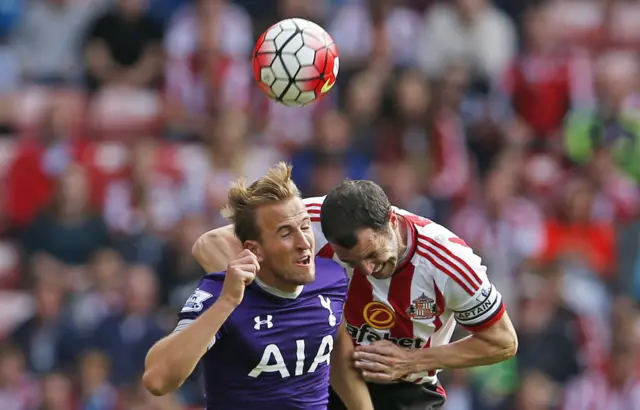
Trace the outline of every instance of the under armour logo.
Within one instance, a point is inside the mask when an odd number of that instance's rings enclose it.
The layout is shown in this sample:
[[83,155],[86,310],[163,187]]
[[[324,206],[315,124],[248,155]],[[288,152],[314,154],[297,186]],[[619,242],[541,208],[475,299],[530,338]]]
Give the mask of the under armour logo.
[[331,306],[331,302],[329,298],[325,298],[321,295],[318,295],[321,301],[321,305],[329,311],[329,315],[328,320],[330,326],[335,326],[337,321],[336,316],[333,314]]
[[266,325],[267,329],[269,329],[273,327],[272,319],[272,315],[267,315],[265,320],[261,320],[261,317],[259,316],[254,317],[254,323],[255,321],[254,329],[256,330],[260,330],[263,325]]

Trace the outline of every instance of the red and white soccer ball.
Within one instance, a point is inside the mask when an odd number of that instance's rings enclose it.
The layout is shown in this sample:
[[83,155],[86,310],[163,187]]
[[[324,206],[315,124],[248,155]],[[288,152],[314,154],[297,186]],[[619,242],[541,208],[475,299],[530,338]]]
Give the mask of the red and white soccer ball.
[[339,68],[339,61],[337,48],[331,36],[320,26],[310,21],[298,18],[292,18],[280,21],[269,28],[259,38],[253,52],[253,75],[259,86],[269,97],[285,105],[298,107],[311,103],[329,91],[334,85]]

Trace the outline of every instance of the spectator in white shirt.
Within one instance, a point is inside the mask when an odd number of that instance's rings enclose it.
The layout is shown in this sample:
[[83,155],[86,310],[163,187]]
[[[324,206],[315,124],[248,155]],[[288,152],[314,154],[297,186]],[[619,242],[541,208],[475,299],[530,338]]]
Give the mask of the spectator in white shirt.
[[487,0],[455,0],[434,5],[427,11],[426,20],[415,50],[419,64],[428,75],[438,78],[452,61],[461,60],[471,65],[475,77],[482,77],[491,80],[502,74],[514,56],[517,44],[516,31],[512,22],[506,14],[495,7]]

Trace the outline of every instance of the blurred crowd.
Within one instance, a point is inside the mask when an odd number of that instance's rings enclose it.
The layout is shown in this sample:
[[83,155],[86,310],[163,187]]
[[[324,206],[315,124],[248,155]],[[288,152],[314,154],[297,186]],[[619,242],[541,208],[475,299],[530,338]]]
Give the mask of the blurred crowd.
[[[295,179],[306,196],[323,194],[345,177],[378,181],[396,205],[444,224],[468,242],[483,258],[492,281],[500,288],[521,339],[517,358],[497,365],[441,374],[449,396],[446,410],[628,410],[640,408],[638,301],[640,297],[640,226],[638,222],[640,169],[640,2],[633,0],[133,0],[0,0],[0,406],[1,410],[180,410],[202,408],[202,391],[197,374],[171,397],[152,398],[138,384],[147,348],[173,328],[178,311],[203,273],[189,253],[199,234],[226,223],[219,214],[229,182],[243,175],[252,180],[282,158],[294,164]],[[250,55],[254,40],[268,26],[285,17],[305,17],[325,26],[337,43],[341,62],[337,86],[323,100],[303,108],[287,108],[268,101],[253,84],[250,73]]]

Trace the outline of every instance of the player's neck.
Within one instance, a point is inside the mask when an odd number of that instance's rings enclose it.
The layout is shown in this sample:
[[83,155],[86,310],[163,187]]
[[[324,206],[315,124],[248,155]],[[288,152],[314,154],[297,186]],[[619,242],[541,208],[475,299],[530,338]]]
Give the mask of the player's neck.
[[272,272],[262,269],[256,274],[257,283],[266,291],[280,297],[287,298],[295,298],[302,292],[303,286],[301,285],[294,285],[278,278]]

